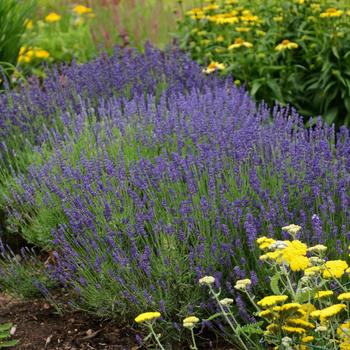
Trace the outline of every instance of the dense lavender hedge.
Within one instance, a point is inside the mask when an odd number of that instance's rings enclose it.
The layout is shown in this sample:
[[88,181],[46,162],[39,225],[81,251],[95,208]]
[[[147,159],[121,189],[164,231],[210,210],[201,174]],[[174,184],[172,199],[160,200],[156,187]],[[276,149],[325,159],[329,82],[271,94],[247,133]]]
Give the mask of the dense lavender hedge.
[[157,96],[161,91],[182,93],[189,90],[222,83],[215,77],[208,79],[202,74],[199,66],[175,48],[163,52],[146,45],[144,55],[132,49],[123,49],[116,48],[115,53],[111,58],[104,54],[94,61],[81,65],[75,64],[58,67],[52,71],[48,72],[48,78],[43,81],[33,77],[29,80],[29,84],[11,91],[6,91],[0,95],[0,167],[22,167],[20,156],[22,151],[25,164],[29,163],[31,159],[26,159],[26,153],[35,146],[50,141],[50,132],[53,127],[56,133],[62,130],[61,116],[68,114],[70,119],[83,112],[86,107],[94,109],[97,117],[99,112],[99,102],[112,97],[119,98],[125,97],[130,98],[147,93]]
[[[41,246],[49,246],[56,251],[57,264],[53,267],[58,278],[77,292],[75,304],[103,316],[127,318],[145,310],[160,309],[167,318],[177,321],[189,313],[204,314],[209,305],[196,279],[206,274],[214,275],[224,295],[235,295],[240,314],[245,317],[244,301],[232,290],[236,279],[250,276],[257,291],[264,288],[267,279],[258,261],[254,242],[259,234],[279,236],[281,226],[293,223],[303,226],[300,237],[308,243],[328,243],[330,257],[346,254],[350,232],[349,196],[350,192],[350,134],[344,127],[336,134],[333,128],[320,123],[308,129],[296,112],[278,108],[272,111],[264,106],[257,107],[245,92],[236,88],[230,82],[212,78],[207,87],[197,66],[191,66],[199,74],[188,80],[185,93],[179,88],[137,93],[126,97],[107,96],[99,101],[98,108],[91,109],[88,103],[80,103],[80,113],[63,114],[59,119],[60,131],[51,131],[50,146],[44,142],[32,155],[33,164],[17,176],[5,197],[10,226],[20,228],[27,239]],[[177,72],[176,67],[168,67],[167,71]],[[166,63],[178,66],[177,60]]]
[[82,113],[73,128],[67,127],[65,142],[57,144],[53,153],[41,153],[41,163],[28,169],[29,175],[18,177],[17,184],[7,202],[13,224],[22,226],[28,237],[39,244],[49,244],[50,238],[57,253],[57,274],[63,282],[74,288],[79,296],[77,303],[103,316],[116,317],[129,317],[142,310],[156,308],[172,317],[187,314],[203,297],[195,281],[204,274],[214,275],[226,294],[235,294],[232,287],[237,278],[250,276],[259,288],[263,288],[266,278],[257,261],[254,241],[259,234],[278,236],[282,225],[297,223],[303,227],[302,239],[310,243],[327,242],[331,256],[346,252],[349,238],[349,213],[348,208],[350,160],[350,140],[348,130],[344,128],[336,137],[333,128],[319,124],[314,129],[306,129],[301,119],[293,112],[277,109],[272,112],[264,107],[258,108],[243,91],[227,85],[203,91],[194,90],[184,95],[176,93],[156,99],[152,96],[135,97],[129,101],[108,100],[97,121],[88,113]]

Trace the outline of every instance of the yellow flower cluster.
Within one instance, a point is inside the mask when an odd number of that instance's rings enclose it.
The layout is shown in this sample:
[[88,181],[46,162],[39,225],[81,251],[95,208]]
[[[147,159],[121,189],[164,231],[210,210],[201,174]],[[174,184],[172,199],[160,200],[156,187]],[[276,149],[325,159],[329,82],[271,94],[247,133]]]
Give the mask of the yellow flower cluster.
[[[333,330],[336,330],[338,347],[336,349],[350,349],[350,320],[340,321],[345,313],[349,314],[350,292],[346,288],[346,284],[341,284],[341,279],[345,273],[350,272],[347,262],[343,260],[327,260],[322,257],[327,250],[326,246],[319,244],[308,248],[305,244],[297,240],[289,241],[278,241],[264,236],[257,239],[257,244],[264,253],[262,260],[270,261],[274,268],[281,271],[281,285],[286,287],[281,294],[268,295],[255,304],[260,310],[258,316],[266,320],[268,324],[264,334],[267,340],[277,346],[282,343],[286,348],[294,349],[291,345],[294,340],[298,345],[295,349],[305,350],[310,349],[309,344],[322,342],[329,345],[335,340]],[[282,229],[293,235],[300,231],[301,227],[296,225],[289,225]],[[304,275],[299,281],[292,276],[292,271],[299,271],[304,269]],[[343,292],[337,295],[332,289],[330,282],[337,283]],[[305,297],[309,302],[304,304],[300,302],[300,297],[305,303]],[[289,266],[291,270],[284,270],[285,265]],[[285,302],[291,297],[291,302]],[[333,301],[336,297],[339,303]],[[310,304],[311,299],[315,304]],[[305,259],[305,263],[299,263]],[[315,256],[306,256],[311,254]]]
[[149,322],[147,321],[152,321],[160,317],[162,315],[158,312],[146,312],[141,314],[140,314],[135,318],[135,322],[140,323]]
[[41,49],[37,48],[31,48],[21,47],[18,58],[18,62],[21,63],[27,63],[31,62],[34,58],[41,59],[45,59],[49,58],[50,55],[48,51],[46,50]]
[[[266,329],[265,335],[267,336],[281,333],[282,332],[289,335],[304,335],[307,331],[315,328],[314,324],[308,321],[308,314],[305,310],[309,309],[314,306],[310,304],[305,304],[303,305],[295,302],[289,303],[279,306],[275,304],[288,300],[284,295],[279,296],[269,296],[264,298],[257,303],[258,306],[268,307],[268,309],[259,312],[259,316],[266,319],[269,323]],[[283,298],[276,298],[278,297],[285,297]]]
[[340,17],[344,12],[344,11],[334,8],[329,8],[320,14],[321,19],[322,18],[336,17]]
[[[307,250],[307,246],[303,243],[298,240],[288,241],[277,241],[271,242],[271,240],[265,237],[260,238],[257,242],[260,248],[264,250],[267,248],[273,250],[266,253],[260,257],[260,260],[267,260],[274,261],[280,264],[287,264],[292,271],[300,271],[306,269],[310,265],[310,261],[306,256]],[[271,243],[268,247],[267,243]]]

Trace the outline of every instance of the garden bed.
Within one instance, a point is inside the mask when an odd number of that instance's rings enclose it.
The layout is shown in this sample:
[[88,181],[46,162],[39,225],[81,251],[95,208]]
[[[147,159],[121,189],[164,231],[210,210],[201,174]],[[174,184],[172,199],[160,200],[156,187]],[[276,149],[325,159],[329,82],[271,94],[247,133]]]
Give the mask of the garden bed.
[[0,323],[11,321],[16,327],[14,338],[20,339],[20,344],[15,348],[19,350],[29,349],[68,350],[81,349],[118,350],[131,349],[135,350],[139,348],[136,343],[135,336],[136,332],[131,329],[109,322],[102,322],[83,312],[68,312],[61,316],[57,315],[54,309],[44,299],[26,300],[18,300],[1,293],[0,298],[0,307],[2,311],[0,317]]

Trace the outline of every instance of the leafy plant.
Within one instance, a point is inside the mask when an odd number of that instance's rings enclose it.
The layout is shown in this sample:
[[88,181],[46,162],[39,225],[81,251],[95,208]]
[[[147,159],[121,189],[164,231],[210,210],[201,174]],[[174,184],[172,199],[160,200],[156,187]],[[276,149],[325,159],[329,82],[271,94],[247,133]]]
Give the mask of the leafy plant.
[[13,326],[13,324],[11,323],[3,323],[5,324],[0,324],[0,348],[7,348],[15,346],[20,342],[17,340],[9,340],[8,338],[12,337],[11,336],[11,330]]
[[26,22],[31,17],[35,4],[34,0],[0,0],[0,7],[0,64],[4,71],[13,71],[16,65],[18,56],[22,42],[22,35],[24,34],[26,27]]
[[333,1],[290,0],[281,2],[273,0],[255,1],[248,2],[244,0],[228,1],[212,1],[208,4],[188,11],[185,20],[179,24],[178,36],[181,47],[189,51],[193,58],[205,66],[211,63],[214,68],[204,69],[207,74],[215,71],[215,61],[226,67],[221,73],[233,75],[236,84],[245,84],[254,98],[265,101],[272,105],[277,101],[283,105],[290,104],[294,106],[308,119],[310,115],[314,117],[321,115],[329,124],[333,123],[350,125],[350,75],[348,68],[350,61],[350,11],[344,4]]

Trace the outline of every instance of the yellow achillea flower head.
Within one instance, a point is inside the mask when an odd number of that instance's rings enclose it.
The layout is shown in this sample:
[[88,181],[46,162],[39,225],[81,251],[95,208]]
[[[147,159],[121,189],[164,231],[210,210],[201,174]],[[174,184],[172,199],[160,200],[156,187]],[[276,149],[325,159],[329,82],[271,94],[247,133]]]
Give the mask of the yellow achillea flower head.
[[301,341],[304,343],[306,343],[310,342],[314,340],[314,337],[312,336],[304,336],[306,337],[302,337]]
[[183,321],[183,327],[190,329],[194,328],[196,324],[201,320],[195,316],[190,316],[186,318]]
[[56,22],[60,20],[61,18],[61,16],[55,12],[52,12],[50,13],[45,17],[45,21],[53,23],[54,22]]
[[92,9],[88,7],[81,5],[77,5],[73,8],[73,12],[74,12],[79,15],[90,13],[92,13]]
[[311,312],[311,317],[321,318],[319,319],[322,321],[324,321],[331,317],[335,316],[336,315],[346,308],[346,305],[344,304],[334,304],[324,309],[318,310]]
[[282,325],[282,330],[288,333],[295,334],[302,334],[306,333],[306,330],[303,328],[299,327],[295,327],[284,325],[283,327]]
[[274,306],[279,303],[286,301],[288,298],[288,296],[286,295],[270,295],[272,296],[267,296],[257,302],[258,305],[264,308],[266,308]]
[[[286,39],[279,44],[275,47],[275,50],[278,51],[283,51],[289,49],[295,49],[299,47],[299,45],[297,43],[289,41],[290,40]],[[289,231],[288,231],[289,233],[291,232]],[[295,226],[297,226],[296,224]]]
[[139,314],[135,319],[135,320],[137,323],[141,323],[153,320],[158,318],[162,315],[158,312],[144,312],[146,313]]
[[341,338],[345,338],[349,339],[350,335],[350,320],[347,320],[337,328],[337,333]]
[[316,293],[315,294],[314,299],[320,299],[332,296],[334,294],[333,291],[328,290],[326,291],[319,291]]
[[306,269],[309,265],[309,260],[307,257],[299,255],[298,255],[293,258],[290,256],[288,260],[289,265],[292,271],[300,271]]
[[287,325],[291,326],[304,328],[307,329],[311,329],[315,328],[314,324],[312,324],[312,323],[300,318],[291,318],[286,321]]
[[217,70],[223,70],[225,69],[225,65],[221,63],[214,61],[212,61],[208,66],[206,69],[203,69],[203,73],[209,74]]
[[281,312],[290,312],[297,311],[301,308],[301,304],[297,303],[287,303],[281,306],[280,306],[278,311]]
[[348,265],[345,261],[341,260],[330,260],[325,263],[325,268],[323,272],[323,277],[326,278],[338,278],[342,277],[348,267]]
[[243,46],[247,48],[249,48],[253,47],[253,44],[249,42],[245,41],[241,38],[236,38],[234,44],[231,44],[228,48],[228,50],[230,50],[242,47]]
[[274,239],[263,236],[264,237],[259,237],[256,241],[259,246],[260,249],[264,250],[269,248],[271,244],[272,244],[276,241]]
[[336,9],[337,8],[329,8],[320,14],[321,19],[322,18],[333,17],[340,17],[343,13],[344,11]]
[[347,293],[342,293],[338,295],[337,299],[341,301],[350,301],[350,292],[345,292]]
[[274,314],[271,310],[262,310],[264,311],[260,311],[258,315],[259,317],[266,318],[274,318],[275,315]]
[[339,346],[339,350],[350,350],[350,343],[347,341],[340,343]]

